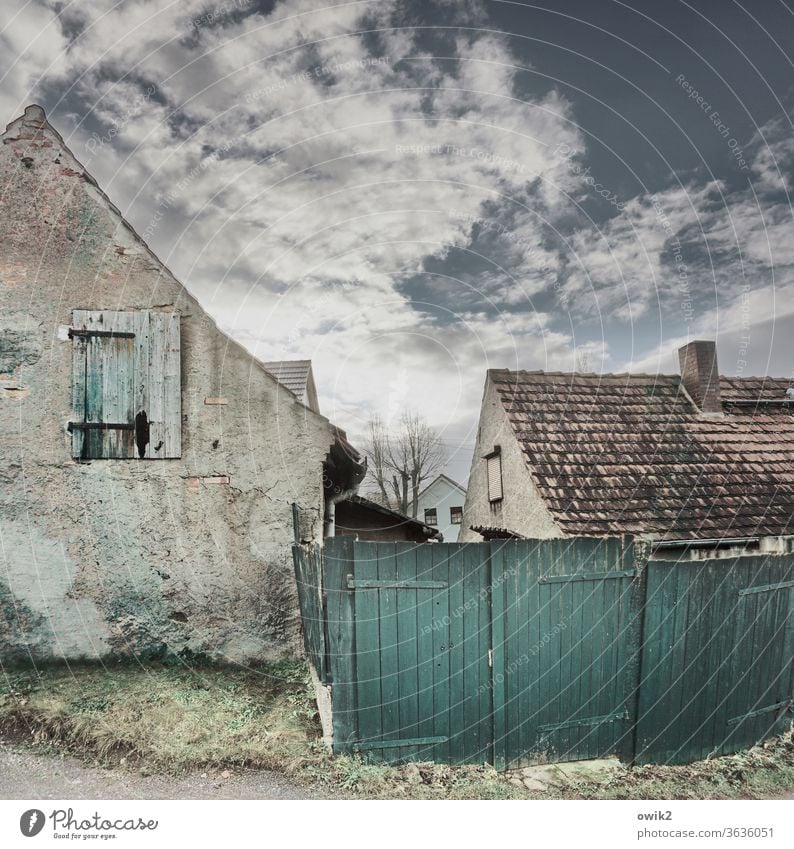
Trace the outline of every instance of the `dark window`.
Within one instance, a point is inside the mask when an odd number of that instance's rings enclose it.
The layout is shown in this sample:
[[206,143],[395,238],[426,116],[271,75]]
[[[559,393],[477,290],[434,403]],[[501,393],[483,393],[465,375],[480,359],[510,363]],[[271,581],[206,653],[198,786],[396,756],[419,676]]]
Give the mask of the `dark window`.
[[450,507],[450,520],[451,524],[462,524],[463,507]]
[[151,459],[178,458],[181,454],[181,409],[180,330],[179,316],[173,313],[149,311],[98,311],[74,310],[70,335],[73,340],[73,382],[72,396],[73,420],[68,424],[72,435],[72,455],[82,459],[144,458]]
[[437,525],[437,511],[434,507],[429,509],[425,509],[424,514],[424,518],[425,524],[435,526]]

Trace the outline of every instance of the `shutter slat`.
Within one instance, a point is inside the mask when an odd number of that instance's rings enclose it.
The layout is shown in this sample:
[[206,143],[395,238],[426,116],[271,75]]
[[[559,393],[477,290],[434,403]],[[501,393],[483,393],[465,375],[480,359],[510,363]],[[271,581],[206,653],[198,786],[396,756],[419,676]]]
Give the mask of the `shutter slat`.
[[165,439],[164,373],[166,344],[165,339],[164,313],[150,313],[150,330],[148,376],[149,407],[147,411],[149,419],[150,433],[150,440],[146,453],[146,457],[155,459],[164,457]]
[[[73,339],[72,356],[72,417],[75,422],[85,422],[86,364],[86,357],[87,339],[83,337],[77,337]],[[72,457],[77,458],[82,457],[84,442],[84,432],[80,429],[72,430]],[[81,328],[85,320],[85,311],[75,309],[72,316],[72,325]]]
[[166,349],[164,375],[164,417],[165,435],[164,456],[168,458],[179,458],[181,454],[181,347],[180,316],[175,313],[168,315],[166,339]]
[[[112,364],[109,376],[114,382],[108,396],[113,402],[108,406],[106,402],[105,420],[134,423],[135,418],[134,405],[134,369],[135,363],[134,314],[129,312],[116,312],[112,317],[111,330],[130,335],[115,336],[105,341]],[[126,430],[114,430],[111,437],[111,456],[121,458],[135,458],[135,438],[134,431]]]
[[[105,371],[105,366],[102,347],[103,343],[102,337],[91,336],[87,338],[86,355],[86,393],[85,422],[102,422],[106,420],[103,413],[103,402]],[[84,438],[84,457],[91,459],[101,459],[107,457],[106,448],[106,431],[98,430],[86,430]],[[86,317],[86,325],[88,329],[103,329],[103,314],[99,312],[89,312]]]
[[[136,336],[135,349],[133,418],[144,412],[149,419],[149,388],[148,383],[149,363],[150,327],[150,315],[149,310],[133,313],[133,319]],[[142,457],[149,457],[149,445],[145,444]],[[136,443],[135,456],[140,456],[138,447]]]

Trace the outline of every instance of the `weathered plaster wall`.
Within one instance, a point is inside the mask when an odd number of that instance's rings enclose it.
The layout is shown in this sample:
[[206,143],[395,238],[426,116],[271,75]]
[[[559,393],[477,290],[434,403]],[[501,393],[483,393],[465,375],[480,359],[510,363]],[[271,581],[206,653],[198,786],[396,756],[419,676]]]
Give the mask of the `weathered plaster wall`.
[[[0,658],[43,657],[96,657],[112,653],[194,652],[235,661],[272,658],[298,651],[298,614],[289,548],[292,537],[291,502],[298,501],[305,521],[304,539],[322,535],[322,464],[333,437],[328,422],[301,404],[240,347],[229,340],[129,228],[45,121],[42,110],[29,106],[24,117],[10,124],[0,146],[0,545]],[[182,458],[177,460],[72,460],[70,438],[72,350],[64,332],[74,309],[175,309],[181,314],[182,376]],[[205,398],[225,398],[226,404],[205,404]]]
[[[501,527],[530,538],[542,539],[562,536],[540,496],[534,483],[500,400],[488,375],[486,381],[475,449],[469,478],[459,542],[481,541],[481,536],[470,529],[472,525]],[[503,498],[501,502],[490,503],[488,499],[487,466],[484,456],[493,450],[495,445],[501,446]]]

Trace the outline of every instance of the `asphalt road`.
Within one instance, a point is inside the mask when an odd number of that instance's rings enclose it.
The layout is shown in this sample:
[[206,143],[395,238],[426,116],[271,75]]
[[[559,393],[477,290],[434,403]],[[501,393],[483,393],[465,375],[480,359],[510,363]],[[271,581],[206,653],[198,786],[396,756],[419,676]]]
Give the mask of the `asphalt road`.
[[18,744],[0,738],[0,799],[8,800],[157,799],[300,799],[329,798],[329,794],[296,785],[280,774],[261,770],[234,770],[225,774],[214,770],[177,779],[159,776],[143,776],[131,770],[117,769],[109,770],[88,766],[74,758],[38,754]]

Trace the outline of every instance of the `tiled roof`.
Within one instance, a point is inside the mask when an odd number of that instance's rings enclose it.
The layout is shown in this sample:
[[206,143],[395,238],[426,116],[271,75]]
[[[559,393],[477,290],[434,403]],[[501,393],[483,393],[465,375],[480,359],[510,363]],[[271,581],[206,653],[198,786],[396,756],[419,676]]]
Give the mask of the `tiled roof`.
[[485,541],[501,539],[522,539],[526,538],[520,534],[501,527],[473,525],[469,528],[481,535]]
[[794,407],[765,405],[733,406],[729,401],[762,399],[783,400],[791,381],[773,378],[720,378],[724,415],[702,415],[686,393],[678,375],[594,375],[494,370],[490,373],[535,483],[559,527],[567,534],[654,533],[669,539],[731,537],[794,533]]
[[264,363],[264,368],[274,376],[277,381],[287,388],[300,399],[304,397],[311,368],[311,360],[292,360],[290,361],[274,361]]
[[440,480],[445,480],[448,484],[457,489],[465,496],[466,492],[466,488],[454,480],[444,473],[440,473],[428,484],[420,491],[419,496],[420,498]]

